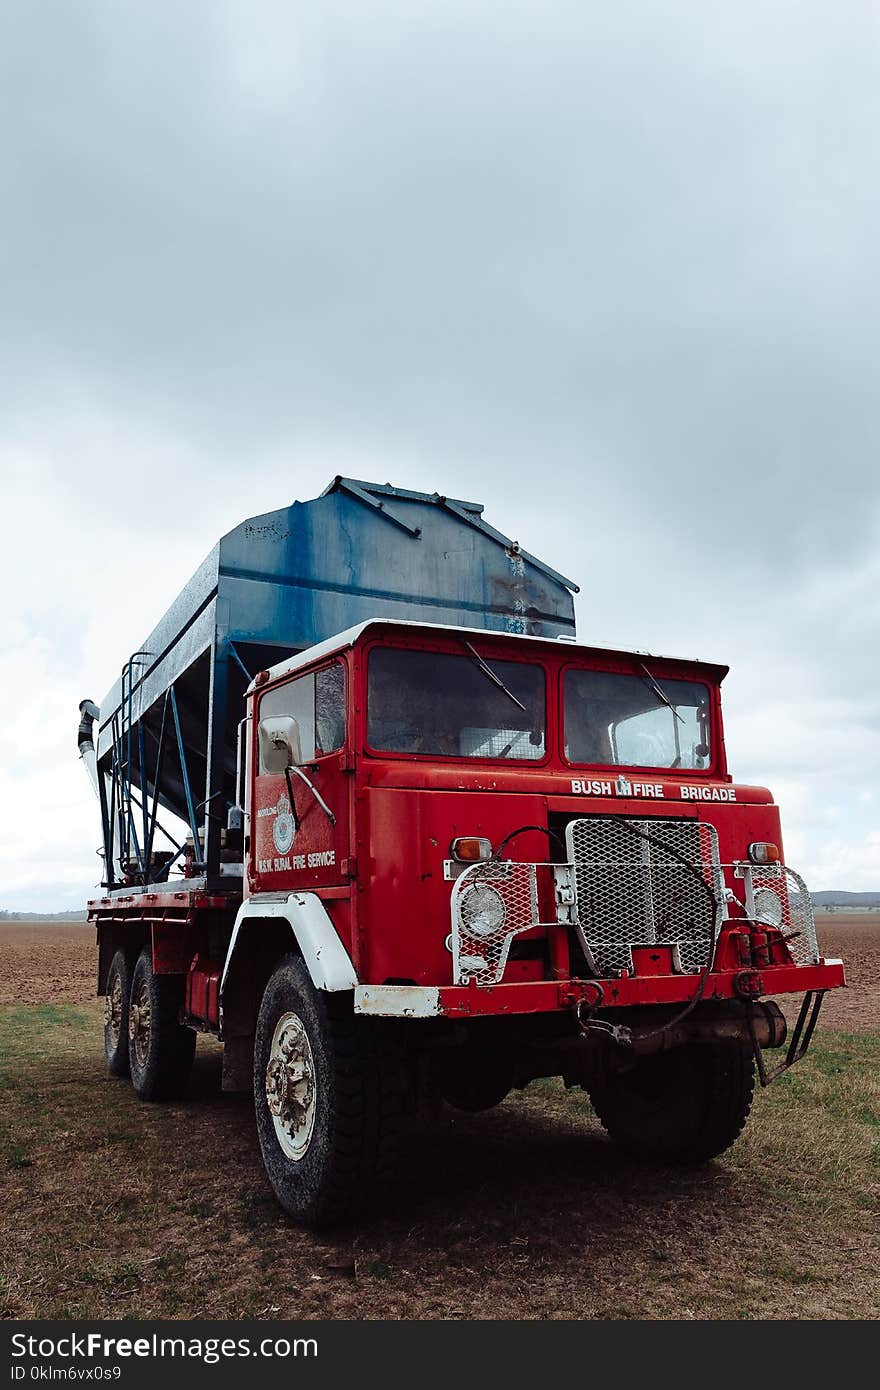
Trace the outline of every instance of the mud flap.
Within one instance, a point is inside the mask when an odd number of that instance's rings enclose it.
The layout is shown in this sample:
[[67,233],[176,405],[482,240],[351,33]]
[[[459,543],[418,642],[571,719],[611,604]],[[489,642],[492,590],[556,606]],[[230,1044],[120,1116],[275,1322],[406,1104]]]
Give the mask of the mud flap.
[[234,1036],[227,1039],[224,1044],[222,1058],[221,1088],[223,1092],[251,1092],[253,1083],[254,1034],[242,1036]]

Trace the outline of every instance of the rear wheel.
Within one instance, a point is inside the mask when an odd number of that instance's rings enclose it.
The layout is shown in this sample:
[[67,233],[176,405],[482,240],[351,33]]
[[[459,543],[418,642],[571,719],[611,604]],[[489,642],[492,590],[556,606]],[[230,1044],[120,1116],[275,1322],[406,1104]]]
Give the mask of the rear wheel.
[[692,1044],[640,1059],[633,1068],[617,1071],[609,1066],[607,1057],[600,1061],[590,1085],[590,1097],[595,1111],[612,1140],[634,1155],[668,1163],[699,1164],[714,1158],[728,1148],[742,1132],[751,1107],[754,1088],[754,1070],[751,1050],[736,1043]]
[[266,985],[257,1023],[254,1058],[254,1093],[257,1128],[266,1171],[280,1204],[297,1220],[309,1226],[327,1225],[355,1216],[378,1202],[391,1174],[402,1107],[402,1069],[380,1021],[353,1016],[350,1000],[316,991],[302,959],[291,955],[281,961]]
[[129,1042],[128,1027],[132,972],[131,958],[122,950],[118,950],[111,961],[106,983],[104,1026],[105,1057],[109,1072],[116,1077],[127,1077],[129,1073]]
[[141,953],[133,970],[128,1017],[129,1059],[132,1084],[139,1097],[146,1101],[160,1101],[179,1095],[185,1088],[193,1062],[196,1042],[196,1032],[178,1023],[183,990],[180,977],[153,973],[151,948],[147,946]]

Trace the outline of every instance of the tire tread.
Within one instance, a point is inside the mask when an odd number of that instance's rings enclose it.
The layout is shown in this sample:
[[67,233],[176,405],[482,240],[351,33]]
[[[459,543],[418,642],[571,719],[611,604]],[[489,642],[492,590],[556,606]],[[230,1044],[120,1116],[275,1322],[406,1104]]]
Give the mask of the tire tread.
[[[302,959],[292,954],[280,960],[268,983],[258,1019],[255,1053],[254,1091],[258,1130],[267,1172],[279,1201],[294,1218],[313,1227],[336,1225],[374,1209],[384,1195],[394,1168],[403,1102],[403,1076],[400,1056],[379,1020],[359,1018],[313,986]],[[296,1166],[280,1150],[265,1100],[264,1078],[268,1043],[283,1009],[282,998],[304,1010],[321,1039],[311,1038],[314,1056],[318,1040],[325,1055],[329,1075],[319,1079],[319,1094],[332,1095],[325,1140],[313,1144]]]
[[181,986],[179,976],[158,974],[152,970],[152,949],[148,946],[141,952],[132,975],[132,991],[139,973],[148,971],[151,1012],[151,1029],[150,1050],[145,1067],[140,1069],[132,1049],[130,1058],[132,1083],[141,1101],[156,1102],[177,1098],[185,1090],[194,1059],[196,1040],[195,1031],[180,1024]]
[[614,1083],[614,1074],[605,1066],[600,1066],[589,1089],[591,1105],[612,1141],[633,1155],[661,1162],[688,1165],[702,1164],[718,1156],[733,1144],[742,1132],[751,1109],[754,1092],[754,1066],[751,1050],[735,1043],[694,1044],[695,1058],[690,1047],[660,1055],[668,1060],[682,1054],[681,1062],[696,1061],[691,1069],[697,1078],[687,1125],[677,1124],[674,1107],[666,1114],[648,1115]]

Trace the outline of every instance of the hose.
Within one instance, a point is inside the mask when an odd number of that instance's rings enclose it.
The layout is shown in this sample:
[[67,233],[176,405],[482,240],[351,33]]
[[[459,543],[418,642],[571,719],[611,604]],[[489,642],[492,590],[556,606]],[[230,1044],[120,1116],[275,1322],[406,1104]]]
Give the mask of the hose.
[[715,925],[720,909],[720,905],[713,890],[693,864],[665,841],[633,825],[625,819],[621,819],[619,823],[634,835],[653,844],[678,861],[685,869],[701,886],[708,896],[712,907],[712,912],[706,963],[700,974],[697,989],[687,1005],[676,1015],[660,1027],[640,1036],[641,1041],[660,1036],[676,1026],[691,1013],[702,1000],[708,978],[714,962],[715,932]]

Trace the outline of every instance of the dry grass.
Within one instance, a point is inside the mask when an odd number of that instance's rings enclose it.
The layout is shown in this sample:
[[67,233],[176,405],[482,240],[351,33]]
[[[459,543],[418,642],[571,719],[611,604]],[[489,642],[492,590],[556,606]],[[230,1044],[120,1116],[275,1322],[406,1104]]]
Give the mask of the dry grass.
[[180,1104],[146,1107],[103,1069],[99,1005],[88,1004],[14,1004],[0,1008],[0,1304],[6,1317],[137,1317],[242,1316],[331,1318],[622,1318],[789,1317],[874,1318],[880,1315],[880,1107],[878,1101],[880,1039],[866,1034],[823,1032],[805,1062],[759,1097],[743,1139],[722,1159],[697,1172],[644,1168],[615,1155],[582,1096],[542,1082],[480,1117],[448,1112],[408,1136],[390,1215],[358,1229],[317,1236],[297,1230],[279,1210],[265,1181],[248,1100],[219,1094],[219,1050],[213,1042],[200,1044],[190,1097]]
[[392,1214],[359,1230],[318,1237],[298,1230],[280,1213],[264,1179],[248,1101],[218,1095],[217,1049],[200,1049],[192,1095],[185,1103],[153,1108],[139,1104],[128,1085],[105,1076],[100,1049],[100,1016],[96,1007],[17,1007],[0,1010],[2,1141],[2,1298],[6,1317],[235,1316],[485,1318],[876,1317],[880,1311],[878,1064],[880,1041],[828,1034],[800,1070],[759,1097],[747,1134],[725,1158],[699,1172],[648,1169],[616,1157],[581,1097],[542,1082],[490,1113],[471,1118],[448,1113],[408,1138]]

